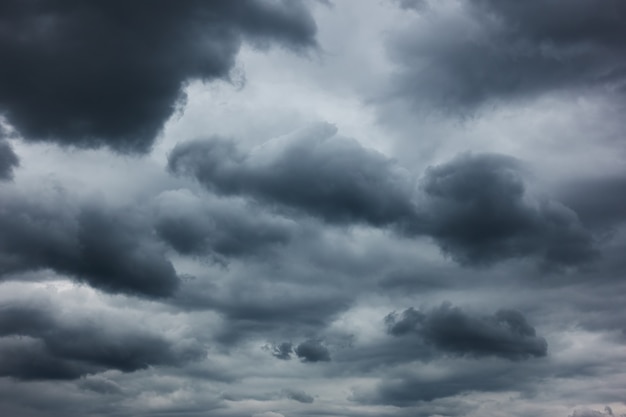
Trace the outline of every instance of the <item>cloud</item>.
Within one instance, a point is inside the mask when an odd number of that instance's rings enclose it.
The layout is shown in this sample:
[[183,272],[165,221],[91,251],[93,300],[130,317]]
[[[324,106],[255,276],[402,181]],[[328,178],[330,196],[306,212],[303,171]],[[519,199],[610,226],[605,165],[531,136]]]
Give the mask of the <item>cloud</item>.
[[527,370],[517,367],[507,366],[497,362],[487,362],[479,363],[473,360],[473,363],[460,361],[422,370],[410,368],[385,375],[372,390],[363,390],[355,392],[354,400],[366,404],[378,404],[391,405],[399,407],[408,407],[416,404],[473,392],[500,392],[517,391],[529,395],[536,386],[538,378],[532,374],[535,370]]
[[3,28],[0,40],[0,60],[4,63],[0,71],[0,113],[26,140],[51,140],[62,144],[83,147],[107,146],[121,152],[145,152],[150,148],[156,135],[184,97],[183,88],[189,79],[209,80],[219,78],[227,79],[243,39],[263,48],[275,43],[297,51],[315,46],[316,25],[308,10],[298,1],[267,2],[255,0],[245,0],[236,4],[226,0],[206,2],[191,0],[173,2],[141,0],[130,3],[118,0],[85,2],[69,1],[10,0],[2,3],[0,24]]
[[309,404],[314,402],[314,398],[310,395],[303,391],[299,390],[290,389],[286,389],[282,391],[286,397],[292,400],[302,403]]
[[235,142],[218,139],[178,145],[169,156],[169,168],[173,173],[193,176],[209,190],[223,195],[247,197],[271,207],[277,207],[284,214],[307,214],[334,224],[362,224],[389,229],[408,237],[429,236],[451,257],[463,264],[487,264],[511,258],[533,257],[546,265],[574,265],[591,260],[594,254],[592,237],[581,225],[575,212],[555,200],[534,195],[527,190],[521,162],[512,157],[496,154],[462,154],[446,163],[427,169],[420,183],[396,162],[353,141],[334,136],[336,130],[330,125],[319,125],[314,128],[271,141],[249,152],[242,152]]
[[291,359],[291,355],[293,352],[293,347],[291,342],[283,342],[276,345],[272,346],[271,351],[272,355],[277,358],[283,360],[287,360]]
[[191,142],[178,145],[169,156],[169,168],[173,173],[193,176],[208,189],[221,195],[248,195],[264,203],[307,213],[332,223],[364,223],[380,226],[411,220],[414,211],[411,199],[411,185],[404,171],[393,161],[379,153],[362,147],[356,141],[335,137],[336,130],[332,125],[321,124],[288,136],[273,140],[250,152],[241,151],[234,141],[221,139]]
[[180,253],[184,254],[201,255],[212,254],[216,256],[233,257],[260,254],[277,245],[285,245],[293,236],[296,223],[277,216],[271,216],[238,199],[203,199],[186,190],[165,191],[155,198],[155,229],[160,237]]
[[[626,84],[626,5],[619,1],[609,1],[601,8],[592,0],[534,0],[525,2],[486,0],[470,0],[441,3],[430,2],[411,29],[399,32],[388,45],[389,54],[398,66],[399,72],[394,81],[393,94],[404,97],[423,106],[435,106],[465,113],[480,105],[536,97],[545,93],[583,90],[593,88],[605,92],[623,94]],[[406,7],[412,2],[401,2]]]
[[445,302],[439,307],[426,312],[421,311],[410,308],[400,314],[392,313],[385,318],[389,333],[395,337],[417,336],[421,342],[431,346],[438,351],[453,355],[474,357],[495,356],[513,360],[528,359],[532,357],[542,357],[547,355],[547,343],[545,339],[536,335],[535,329],[529,324],[520,312],[512,310],[500,310],[492,315],[484,316],[468,314],[459,308]]
[[424,175],[422,186],[426,197],[424,214],[427,233],[435,239],[443,250],[461,263],[482,264],[508,258],[534,256],[549,264],[560,265],[574,264],[590,260],[594,255],[592,237],[581,225],[575,212],[555,200],[535,197],[527,191],[522,174],[521,163],[513,158],[496,154],[462,154],[449,162],[429,168]]
[[[604,408],[604,412],[588,409],[575,410],[570,417],[604,417],[615,416],[611,407],[607,406]],[[620,414],[619,417],[622,417],[626,414]]]
[[0,180],[8,180],[12,178],[13,174],[13,169],[19,165],[19,160],[17,156],[8,142],[0,139]]
[[150,297],[162,297],[171,296],[179,286],[179,279],[170,261],[165,257],[163,247],[152,237],[152,229],[141,214],[129,211],[110,209],[96,203],[76,204],[66,200],[68,196],[58,192],[39,196],[35,199],[16,193],[0,191],[2,197],[0,204],[0,228],[4,231],[0,236],[0,275],[6,277],[12,273],[48,269],[70,276],[81,282],[86,282],[96,288],[113,293],[124,293]]
[[297,356],[304,362],[327,362],[331,360],[330,355],[328,348],[321,343],[321,341],[313,339],[309,339],[299,344],[294,350]]
[[81,376],[113,369],[125,372],[133,372],[154,365],[181,365],[186,362],[202,358],[204,351],[199,345],[176,346],[162,337],[132,326],[109,322],[106,317],[93,318],[63,319],[55,310],[14,303],[3,303],[0,308],[0,374],[24,380],[47,379],[76,379]]

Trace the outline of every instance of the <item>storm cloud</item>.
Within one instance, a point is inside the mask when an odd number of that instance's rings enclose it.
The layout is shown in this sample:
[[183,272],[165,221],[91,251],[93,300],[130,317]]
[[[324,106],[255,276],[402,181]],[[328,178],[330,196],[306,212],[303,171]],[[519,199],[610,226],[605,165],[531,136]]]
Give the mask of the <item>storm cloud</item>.
[[[110,209],[95,202],[73,203],[65,200],[70,196],[55,192],[47,196],[40,195],[37,201],[18,193],[2,190],[0,204],[0,227],[4,231],[0,236],[0,275],[5,278],[18,272],[48,269],[72,276],[76,279],[108,292],[134,294],[149,297],[164,297],[172,295],[179,285],[179,279],[172,264],[165,256],[164,249],[152,236],[151,226],[137,213],[130,215],[129,211]],[[46,199],[45,206],[39,203]]]
[[19,165],[19,160],[17,156],[8,142],[0,139],[0,180],[8,180],[12,178],[13,174],[13,169]]
[[395,337],[416,336],[424,343],[433,347],[437,350],[453,355],[474,357],[495,356],[513,360],[520,360],[535,357],[542,357],[547,355],[547,343],[545,339],[536,335],[536,331],[526,320],[520,312],[513,310],[500,310],[492,315],[482,315],[469,314],[447,302],[429,311],[422,311],[409,308],[400,314],[392,313],[385,318],[389,333]]
[[200,359],[204,353],[201,346],[189,346],[177,347],[161,337],[143,330],[102,320],[63,319],[52,309],[4,303],[0,307],[0,349],[2,353],[0,363],[0,375],[26,380],[33,379],[75,379],[81,376],[113,369],[128,372],[144,369],[152,365],[179,365],[187,361]]
[[225,195],[249,195],[269,205],[277,205],[301,211],[333,223],[362,222],[379,226],[411,220],[414,208],[410,199],[411,185],[404,171],[391,160],[383,155],[363,147],[355,141],[336,137],[336,128],[326,124],[321,124],[291,135],[275,139],[249,152],[241,151],[234,141],[222,139],[188,143],[177,146],[169,156],[169,167],[172,172],[194,176],[209,190]]
[[444,251],[460,263],[479,265],[492,263],[511,258],[533,257],[547,265],[569,265],[590,261],[594,255],[592,235],[584,229],[575,212],[554,199],[534,194],[527,189],[522,162],[506,155],[492,154],[462,154],[446,163],[428,168],[420,180],[396,162],[353,141],[334,136],[335,131],[331,126],[321,125],[290,136],[272,140],[249,152],[242,152],[234,141],[219,139],[178,145],[169,156],[169,169],[175,173],[193,176],[210,191],[224,195],[247,196],[268,206],[310,215],[335,224],[363,224],[390,229],[406,236],[431,236]]
[[228,79],[242,41],[246,40],[261,48],[274,43],[296,50],[315,47],[316,25],[307,9],[298,1],[267,2],[247,0],[241,2],[184,0],[173,3],[166,1],[68,1],[4,1],[0,7],[0,59],[3,63],[0,73],[0,112],[22,137],[28,140],[51,140],[62,144],[83,147],[107,146],[121,152],[146,152],[165,122],[184,98],[185,83],[191,79],[209,80],[219,78]]
[[558,201],[529,192],[524,180],[521,162],[508,156],[493,154],[464,154],[446,163],[429,168],[425,174],[422,185],[427,198],[425,214],[428,233],[439,243],[443,250],[462,263],[475,264],[487,263],[500,259],[534,256],[549,264],[558,265],[574,264],[590,260],[594,256],[593,237],[582,226],[576,213]]
[[297,356],[304,362],[308,362],[312,363],[317,362],[327,362],[331,360],[330,353],[327,347],[319,340],[314,339],[310,339],[301,343],[295,347],[294,351]]
[[394,82],[394,93],[423,106],[435,106],[465,113],[480,105],[537,97],[546,93],[567,93],[584,94],[588,89],[623,94],[626,71],[626,5],[618,0],[608,0],[600,8],[594,0],[577,0],[569,2],[554,0],[509,1],[469,0],[445,2],[428,2],[429,8],[422,2],[401,2],[404,7],[415,6],[421,15],[414,27],[390,42],[390,54],[399,67],[399,73]]

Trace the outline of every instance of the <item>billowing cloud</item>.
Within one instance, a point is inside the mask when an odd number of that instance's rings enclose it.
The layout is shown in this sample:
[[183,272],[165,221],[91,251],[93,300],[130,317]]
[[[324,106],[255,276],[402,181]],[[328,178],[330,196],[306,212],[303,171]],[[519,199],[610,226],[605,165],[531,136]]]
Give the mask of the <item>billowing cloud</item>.
[[100,320],[77,320],[65,321],[53,310],[40,307],[36,308],[25,305],[2,304],[0,308],[0,357],[0,374],[24,380],[39,379],[75,379],[84,375],[114,369],[129,373],[155,365],[179,365],[188,361],[201,358],[205,351],[199,346],[191,346],[177,347],[162,337],[137,328]]
[[295,347],[294,351],[301,360],[305,362],[327,362],[331,360],[329,351],[327,347],[323,345],[320,340],[313,339],[309,339],[301,343]]
[[69,1],[4,1],[0,9],[0,60],[4,63],[0,71],[0,112],[19,134],[28,140],[52,140],[63,144],[85,147],[107,146],[122,152],[143,152],[149,149],[156,135],[184,97],[183,88],[189,79],[227,78],[243,39],[262,47],[275,42],[295,50],[315,46],[316,25],[308,11],[300,1],[265,2],[254,0],[245,0],[241,2],[184,0],[173,3],[165,1]]
[[262,252],[273,245],[285,245],[293,235],[296,224],[286,219],[269,215],[259,210],[256,214],[254,208],[239,200],[204,200],[185,190],[163,192],[155,200],[155,228],[159,236],[180,253],[200,255],[212,254],[224,256],[244,256]]
[[247,153],[240,150],[235,142],[219,139],[178,145],[170,155],[169,166],[174,173],[192,175],[210,191],[226,195],[247,196],[268,206],[315,216],[331,223],[354,223],[389,228],[404,235],[433,237],[445,252],[461,263],[472,264],[485,264],[509,258],[534,257],[549,265],[565,265],[585,262],[593,257],[592,238],[580,223],[575,212],[555,200],[535,196],[527,190],[521,162],[511,157],[495,154],[463,154],[448,162],[428,169],[420,183],[396,162],[355,142],[333,136],[335,131],[331,126],[321,125],[313,129],[271,141]]
[[269,205],[276,205],[301,211],[334,223],[360,222],[380,226],[412,220],[414,208],[411,199],[411,184],[404,171],[393,161],[378,152],[364,148],[354,140],[335,137],[336,130],[333,126],[323,124],[274,140],[249,152],[241,151],[234,141],[222,139],[187,143],[177,146],[172,152],[169,159],[169,168],[173,173],[195,176],[208,190],[225,195],[248,195]]
[[400,68],[393,92],[424,106],[437,106],[465,112],[483,104],[533,97],[550,92],[583,92],[587,89],[623,93],[625,84],[626,6],[620,0],[608,1],[599,8],[594,0],[578,0],[565,2],[557,0],[534,0],[525,2],[488,0],[429,2],[431,7],[425,8],[421,2],[401,2],[406,8],[416,4],[422,15],[416,25],[390,43],[388,51]]
[[41,195],[35,200],[26,196],[2,190],[0,204],[0,228],[4,231],[0,236],[0,274],[5,277],[12,273],[50,269],[62,274],[66,274],[107,292],[135,294],[150,297],[163,297],[172,295],[178,287],[179,279],[170,261],[165,257],[162,245],[153,238],[150,224],[138,213],[132,214],[128,211],[111,209],[96,203],[75,204],[62,193],[54,193],[48,196]]
[[12,178],[13,173],[13,169],[19,165],[19,160],[9,143],[3,140],[0,140],[0,180],[7,180]]
[[536,335],[536,331],[526,320],[520,312],[513,310],[500,310],[494,314],[484,316],[467,313],[457,307],[445,303],[440,306],[429,311],[422,311],[409,308],[400,314],[392,313],[385,318],[389,334],[398,337],[417,337],[419,341],[431,346],[435,349],[448,354],[473,357],[496,356],[513,360],[527,359],[533,357],[542,357],[547,355],[547,343],[545,339]]
[[302,403],[309,404],[314,402],[314,398],[310,395],[305,392],[300,390],[290,389],[285,389],[283,392],[286,397],[292,400]]
[[475,264],[487,263],[500,259],[517,257],[534,256],[550,264],[574,264],[588,260],[593,257],[592,237],[582,226],[575,212],[555,200],[533,196],[527,189],[522,173],[520,162],[511,157],[494,154],[464,154],[446,163],[428,169],[423,179],[423,189],[426,195],[425,226],[428,232],[439,244],[443,250],[462,263]]

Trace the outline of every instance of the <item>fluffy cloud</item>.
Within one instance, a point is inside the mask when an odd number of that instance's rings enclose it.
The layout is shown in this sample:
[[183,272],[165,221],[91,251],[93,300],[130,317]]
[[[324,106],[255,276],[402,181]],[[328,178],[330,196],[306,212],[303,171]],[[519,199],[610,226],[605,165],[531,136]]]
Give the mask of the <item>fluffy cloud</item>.
[[165,1],[138,1],[131,4],[123,1],[51,1],[30,0],[2,2],[0,22],[2,36],[0,43],[0,59],[4,64],[0,72],[0,112],[26,140],[52,140],[63,144],[84,147],[106,146],[122,152],[145,152],[150,148],[156,135],[184,96],[185,83],[191,79],[211,80],[217,78],[227,79],[243,39],[262,47],[276,42],[294,50],[315,46],[316,25],[308,11],[301,2],[283,1],[269,3],[255,0],[246,0],[237,4],[222,0],[208,2],[185,0],[173,4]]

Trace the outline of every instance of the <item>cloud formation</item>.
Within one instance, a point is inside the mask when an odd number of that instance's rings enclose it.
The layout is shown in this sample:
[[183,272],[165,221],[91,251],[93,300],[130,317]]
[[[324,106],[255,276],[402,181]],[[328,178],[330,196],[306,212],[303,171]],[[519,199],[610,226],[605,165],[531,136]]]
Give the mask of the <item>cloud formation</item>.
[[392,313],[385,318],[389,334],[398,337],[417,336],[421,342],[431,346],[438,351],[453,355],[474,357],[495,356],[513,360],[520,360],[535,357],[542,357],[547,355],[547,343],[545,339],[536,335],[535,329],[529,324],[520,312],[513,310],[500,310],[492,315],[483,316],[469,314],[447,302],[438,307],[426,312],[409,308],[400,314]]
[[125,372],[133,372],[154,365],[180,365],[188,361],[200,359],[204,354],[204,350],[199,346],[189,346],[177,347],[161,337],[141,329],[100,319],[94,320],[75,319],[64,322],[54,310],[20,304],[6,304],[0,305],[0,375],[26,380],[41,379],[76,379],[82,376],[113,369]]
[[430,236],[439,244],[443,251],[461,263],[480,265],[511,258],[534,257],[547,265],[570,265],[589,261],[594,255],[592,237],[581,225],[575,212],[553,199],[536,197],[526,189],[521,162],[509,156],[494,154],[463,154],[449,162],[427,169],[420,183],[396,162],[351,140],[335,137],[335,129],[327,125],[318,126],[291,136],[275,139],[249,152],[242,152],[234,141],[215,139],[178,145],[169,156],[169,168],[173,173],[193,176],[210,191],[224,195],[249,197],[268,206],[313,216],[334,224],[361,224],[390,229],[407,236]]
[[17,156],[8,142],[4,140],[0,140],[0,181],[4,180],[8,180],[12,178],[13,174],[13,169],[19,165],[19,160]]
[[304,362],[327,362],[331,360],[330,353],[327,347],[323,345],[320,340],[313,339],[309,339],[301,343],[295,347],[294,351],[297,356]]
[[623,94],[626,83],[626,28],[626,5],[618,0],[607,1],[600,8],[594,0],[575,0],[567,3],[557,0],[533,0],[524,2],[489,0],[448,1],[447,3],[429,2],[426,8],[422,2],[400,2],[405,7],[414,7],[422,13],[417,24],[390,43],[390,54],[401,70],[394,82],[394,93],[424,106],[436,106],[466,113],[481,105],[539,96],[546,93],[563,92],[584,92],[587,88]]
[[210,80],[217,78],[227,79],[243,39],[261,47],[276,43],[298,51],[315,46],[316,25],[308,11],[300,1],[265,2],[254,0],[245,0],[236,4],[222,0],[207,2],[194,0],[168,1],[70,1],[12,0],[3,2],[0,8],[0,60],[4,63],[0,71],[0,112],[22,137],[28,140],[51,140],[62,144],[83,147],[107,146],[121,152],[145,152],[150,148],[156,135],[184,97],[185,82],[192,79]]
[[0,212],[0,228],[4,231],[0,236],[0,276],[4,277],[20,272],[47,269],[71,276],[80,281],[107,292],[132,294],[149,297],[164,297],[172,295],[178,287],[179,279],[170,261],[165,257],[164,248],[152,236],[151,225],[138,213],[133,214],[129,211],[110,209],[103,204],[92,203],[78,204],[67,200],[68,196],[61,193],[53,193],[47,196],[41,195],[35,200],[29,197],[1,189]]

